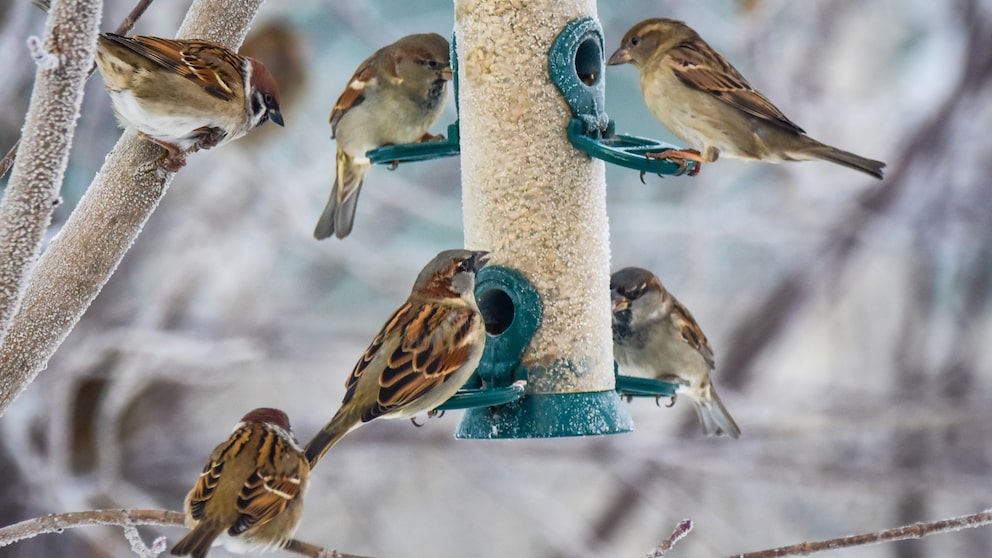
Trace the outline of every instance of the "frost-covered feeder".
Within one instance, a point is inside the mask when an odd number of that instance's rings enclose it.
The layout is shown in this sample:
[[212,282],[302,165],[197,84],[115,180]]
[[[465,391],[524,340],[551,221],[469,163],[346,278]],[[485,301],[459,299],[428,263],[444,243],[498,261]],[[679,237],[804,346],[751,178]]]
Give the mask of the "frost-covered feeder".
[[[456,436],[463,438],[503,438],[593,435],[631,431],[634,424],[615,389],[610,324],[608,227],[606,212],[605,165],[573,148],[565,131],[574,114],[549,76],[548,56],[557,35],[575,19],[596,15],[594,0],[539,0],[521,3],[494,3],[489,0],[455,0],[459,76],[458,103],[460,120],[463,205],[466,247],[491,250],[490,265],[479,272],[477,294],[490,333],[477,384],[469,388],[506,388],[526,379],[525,396],[511,403],[467,410]],[[532,335],[526,335],[526,325],[536,310],[539,317]],[[601,81],[602,40],[596,46]]]
[[613,164],[653,174],[671,175],[692,170],[692,166],[683,168],[677,163],[663,159],[648,159],[647,154],[677,147],[652,139],[615,133],[615,123],[605,113],[604,60],[604,41],[601,27],[594,18],[586,17],[571,21],[554,41],[549,54],[549,70],[552,80],[568,103],[574,117],[567,125],[567,135],[573,146],[591,156]]

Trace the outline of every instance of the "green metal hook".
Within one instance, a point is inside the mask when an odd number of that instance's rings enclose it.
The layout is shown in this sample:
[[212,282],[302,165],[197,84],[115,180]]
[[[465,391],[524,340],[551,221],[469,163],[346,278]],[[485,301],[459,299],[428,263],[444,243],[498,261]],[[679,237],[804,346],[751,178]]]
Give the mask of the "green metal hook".
[[676,148],[674,146],[651,139],[615,133],[615,122],[608,117],[605,111],[604,59],[603,50],[604,43],[602,30],[597,20],[587,17],[574,20],[567,25],[555,40],[549,53],[549,72],[552,80],[562,93],[570,107],[574,116],[567,128],[567,135],[573,146],[591,156],[610,163],[652,174],[672,175],[691,170],[695,167],[681,168],[679,164],[665,159],[648,159],[645,154]]

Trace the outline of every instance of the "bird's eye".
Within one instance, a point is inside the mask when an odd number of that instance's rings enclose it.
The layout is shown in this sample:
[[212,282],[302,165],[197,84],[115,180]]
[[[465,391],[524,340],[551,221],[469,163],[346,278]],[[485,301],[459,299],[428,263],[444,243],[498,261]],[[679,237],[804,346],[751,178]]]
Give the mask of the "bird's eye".
[[637,47],[642,39],[638,36],[635,36],[630,39],[630,45],[633,47]]
[[625,290],[624,294],[627,298],[631,300],[635,300],[641,297],[644,291],[643,286],[635,286],[637,287],[632,287]]
[[274,98],[271,93],[268,93],[264,94],[264,100],[265,104],[271,106],[274,102]]
[[463,259],[458,262],[457,268],[459,272],[467,272],[471,271],[469,259]]

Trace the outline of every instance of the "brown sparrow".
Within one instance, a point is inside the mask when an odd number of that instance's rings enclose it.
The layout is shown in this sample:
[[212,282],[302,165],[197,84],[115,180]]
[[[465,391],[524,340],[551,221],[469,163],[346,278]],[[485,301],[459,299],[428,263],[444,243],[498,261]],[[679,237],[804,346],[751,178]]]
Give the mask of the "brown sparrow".
[[144,36],[126,37],[110,33],[99,35],[96,60],[121,127],[134,127],[140,136],[163,147],[166,151],[158,166],[173,173],[184,166],[186,152],[210,148],[235,140],[270,119],[280,126],[285,125],[279,108],[277,86],[269,71],[258,60],[240,56],[216,44],[198,40],[175,40]]
[[410,418],[436,408],[461,388],[478,366],[485,343],[485,327],[474,294],[476,272],[485,265],[487,252],[459,250],[442,251],[421,271],[406,302],[389,318],[356,365],[345,384],[346,392],[342,404],[328,424],[306,445],[305,453],[311,467],[341,438],[350,431],[377,418]]
[[675,393],[690,397],[706,435],[728,435],[734,438],[740,437],[740,430],[715,392],[710,376],[715,365],[713,352],[705,336],[689,311],[672,296],[654,274],[644,269],[629,266],[611,275],[612,320],[615,357],[622,373],[633,376],[668,381],[679,385]]
[[821,159],[861,171],[880,179],[886,163],[865,158],[821,143],[811,138],[760,93],[724,58],[707,44],[696,32],[681,21],[660,18],[641,21],[626,33],[619,48],[609,59],[609,65],[633,63],[640,73],[641,89],[649,109],[671,132],[693,149],[671,149],[647,155],[651,158],[672,160],[680,164],[684,173],[688,160],[697,162],[690,175],[697,175],[702,163],[715,162],[720,154],[734,158],[763,160],[773,162]]
[[452,78],[449,42],[437,33],[409,35],[375,52],[360,65],[337,101],[330,115],[332,137],[336,139],[336,178],[327,204],[314,230],[314,238],[323,239],[335,235],[339,238],[345,238],[352,230],[357,201],[364,176],[371,166],[365,152],[385,145],[427,141],[440,138],[426,133],[442,113],[446,95],[446,82]]
[[295,534],[303,509],[303,497],[308,485],[310,467],[291,432],[287,415],[278,409],[258,408],[245,415],[235,428],[228,440],[216,447],[185,502],[186,522],[193,530],[170,550],[173,555],[203,558],[219,536],[223,535],[224,544],[237,550],[280,548]]

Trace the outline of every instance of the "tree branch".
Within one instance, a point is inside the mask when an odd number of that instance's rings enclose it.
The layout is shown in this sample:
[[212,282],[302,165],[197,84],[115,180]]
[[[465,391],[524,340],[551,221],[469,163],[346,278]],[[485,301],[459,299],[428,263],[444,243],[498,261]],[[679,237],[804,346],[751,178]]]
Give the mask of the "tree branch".
[[681,540],[687,536],[693,530],[693,522],[689,519],[683,519],[678,523],[670,536],[645,556],[648,558],[661,558]]
[[[108,280],[166,191],[175,173],[137,170],[149,167],[160,154],[160,149],[149,142],[138,140],[133,132],[126,132],[111,152],[74,212],[40,259],[24,294],[23,300],[0,351],[0,414],[33,381]],[[178,37],[197,37],[234,49],[240,45],[262,0],[245,0],[235,3],[224,0],[195,0],[178,32]]]
[[790,546],[736,555],[730,558],[778,558],[796,556],[804,556],[814,553],[873,544],[920,538],[931,535],[952,532],[968,528],[973,528],[992,524],[992,510],[986,510],[980,513],[927,523],[918,523],[892,529],[816,542],[802,543]]
[[[23,521],[0,529],[0,548],[43,534],[60,533],[67,529],[95,525],[122,527],[132,546],[141,548],[153,556],[165,549],[160,539],[153,544],[152,550],[145,547],[138,537],[134,528],[141,525],[172,526],[185,526],[185,516],[182,512],[163,510],[122,509],[110,509],[52,514]],[[361,556],[341,553],[292,539],[285,545],[284,550],[312,558],[369,558]]]
[[49,224],[68,161],[75,126],[79,116],[87,73],[94,60],[96,36],[102,8],[102,0],[63,0],[56,3],[47,21],[44,40],[32,36],[28,42],[32,56],[37,63],[35,82],[23,130],[27,156],[16,162],[6,193],[0,205],[0,324],[0,343],[7,331],[24,291],[25,280],[40,251],[43,236]]

